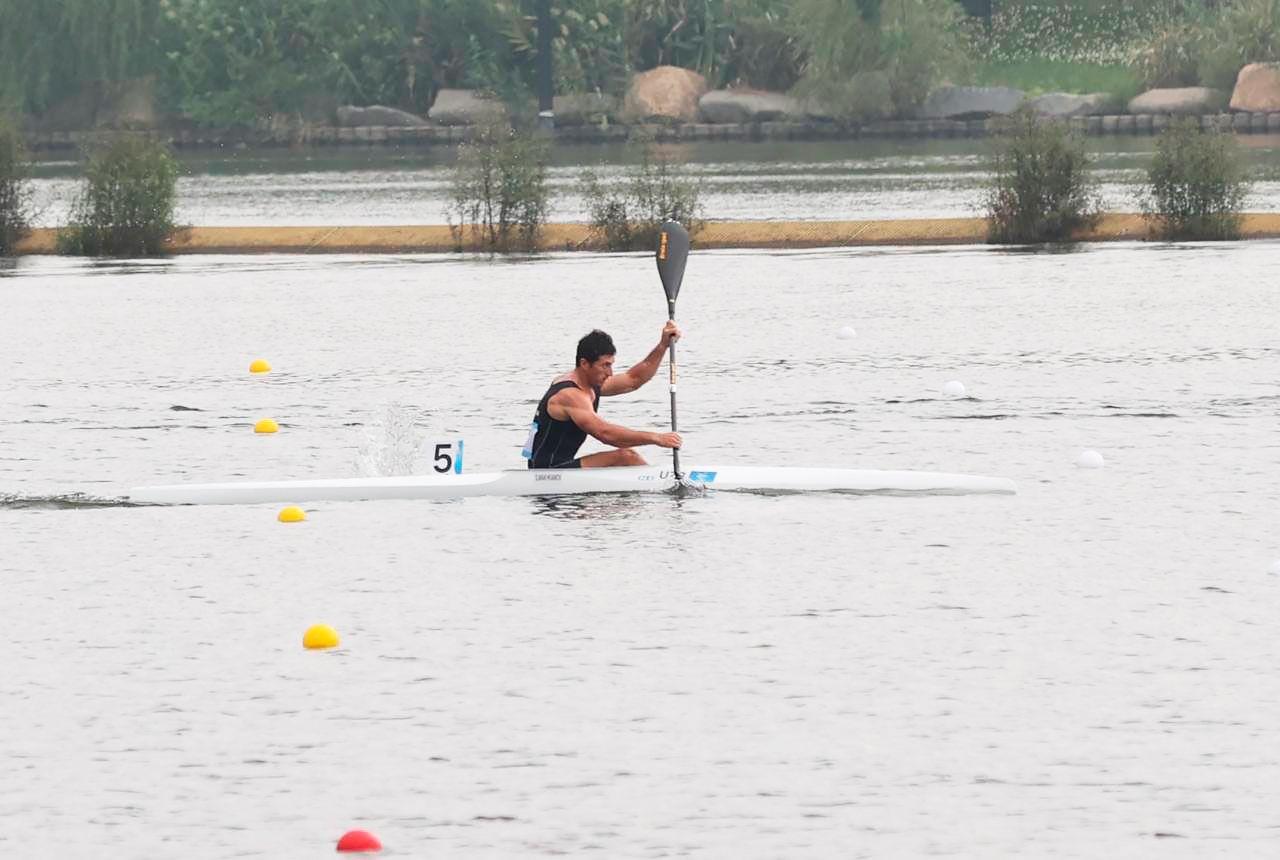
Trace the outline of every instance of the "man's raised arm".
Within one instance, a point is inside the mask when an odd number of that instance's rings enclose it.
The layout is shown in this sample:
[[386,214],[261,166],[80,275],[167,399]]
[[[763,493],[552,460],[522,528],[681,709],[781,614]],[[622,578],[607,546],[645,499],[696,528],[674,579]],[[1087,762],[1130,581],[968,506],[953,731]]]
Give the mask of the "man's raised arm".
[[616,374],[608,379],[601,388],[601,396],[612,396],[631,392],[639,388],[653,378],[660,366],[664,355],[672,341],[680,338],[680,331],[674,321],[668,321],[663,329],[659,342],[644,359],[621,374]]

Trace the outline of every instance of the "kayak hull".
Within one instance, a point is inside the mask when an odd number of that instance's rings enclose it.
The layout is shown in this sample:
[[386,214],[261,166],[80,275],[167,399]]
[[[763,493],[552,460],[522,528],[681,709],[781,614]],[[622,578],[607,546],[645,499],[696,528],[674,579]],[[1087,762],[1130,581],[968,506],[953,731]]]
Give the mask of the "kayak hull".
[[[482,496],[542,496],[599,493],[658,493],[675,491],[677,482],[669,467],[641,466],[597,469],[526,469],[484,473],[258,482],[240,482],[137,487],[129,492],[129,501],[141,504],[240,504],[407,499],[449,499]],[[716,491],[776,494],[815,492],[920,495],[961,494],[1016,494],[1016,485],[1008,479],[945,473],[790,467],[727,466],[720,468],[690,469],[686,474],[686,483]]]

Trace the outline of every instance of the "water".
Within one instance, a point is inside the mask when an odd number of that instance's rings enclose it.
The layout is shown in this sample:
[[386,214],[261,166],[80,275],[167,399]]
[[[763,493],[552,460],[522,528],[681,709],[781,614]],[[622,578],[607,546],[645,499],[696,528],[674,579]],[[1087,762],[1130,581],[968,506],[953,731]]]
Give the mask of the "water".
[[[988,140],[953,140],[673,144],[662,148],[670,158],[686,162],[701,186],[708,218],[729,220],[789,219],[794,220],[968,217],[979,216],[991,149]],[[405,151],[376,149],[233,152],[225,156],[187,156],[178,186],[178,221],[197,226],[427,224],[447,224],[452,151],[443,148]],[[632,153],[619,146],[571,146],[556,148],[548,179],[552,197],[552,221],[586,221],[589,214],[578,183],[584,165],[594,167],[606,181],[622,178]],[[1110,137],[1089,139],[1105,207],[1113,211],[1137,211],[1134,196],[1153,151],[1154,137]],[[1238,137],[1255,186],[1246,207],[1253,211],[1280,211],[1280,136],[1255,135]],[[46,227],[64,222],[77,189],[78,167],[72,160],[44,164],[35,183],[37,221]]]
[[[1017,479],[1017,497],[637,497],[313,504],[306,524],[277,524],[276,506],[153,508],[112,505],[137,482],[358,475],[374,438],[426,461],[433,443],[465,438],[468,470],[515,466],[535,401],[589,325],[612,331],[624,366],[656,342],[665,305],[649,256],[552,256],[521,264],[454,257],[191,257],[142,264],[27,259],[0,271],[0,581],[4,586],[4,706],[0,711],[0,850],[34,856],[328,857],[344,830],[367,826],[398,856],[808,857],[857,856],[1266,857],[1280,835],[1277,731],[1280,579],[1266,571],[1280,555],[1280,404],[1276,243],[1212,246],[1103,245],[1071,253],[1035,254],[978,249],[694,254],[680,299],[684,460],[955,470]],[[657,383],[602,407],[608,419],[656,430],[666,420],[666,387]],[[340,651],[306,653],[300,636],[320,621],[340,631]],[[1107,457],[1101,471],[1072,465],[1085,447]],[[250,432],[267,415],[283,425],[274,437]],[[246,369],[260,355],[276,369],[256,379]],[[942,396],[949,379],[965,382],[967,399]]]

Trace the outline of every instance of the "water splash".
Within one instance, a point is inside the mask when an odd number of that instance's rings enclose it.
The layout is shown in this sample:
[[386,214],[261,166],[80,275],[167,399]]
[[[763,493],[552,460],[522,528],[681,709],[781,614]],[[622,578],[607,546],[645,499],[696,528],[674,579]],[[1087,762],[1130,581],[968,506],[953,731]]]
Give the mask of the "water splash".
[[24,495],[0,493],[0,509],[57,510],[126,507],[137,506],[124,498],[99,497],[77,492],[76,493],[41,495]]
[[392,402],[383,405],[364,426],[363,435],[357,456],[357,466],[360,474],[366,477],[409,476],[414,473],[414,463],[423,444],[423,436],[408,409],[399,403]]

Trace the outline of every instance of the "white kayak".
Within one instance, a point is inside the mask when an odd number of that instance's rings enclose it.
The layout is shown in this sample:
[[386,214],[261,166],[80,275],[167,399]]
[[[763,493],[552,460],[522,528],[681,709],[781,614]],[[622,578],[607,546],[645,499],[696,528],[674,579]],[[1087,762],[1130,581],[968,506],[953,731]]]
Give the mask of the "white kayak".
[[[238,504],[401,499],[448,499],[478,496],[537,496],[597,493],[657,493],[674,491],[678,483],[669,467],[643,466],[593,469],[524,469],[485,473],[437,474],[418,476],[198,484],[138,487],[129,492],[129,501],[142,504]],[[1016,485],[1009,479],[944,473],[818,468],[733,466],[688,470],[685,482],[711,490],[765,494],[816,492],[915,495],[978,494],[1016,494]]]

